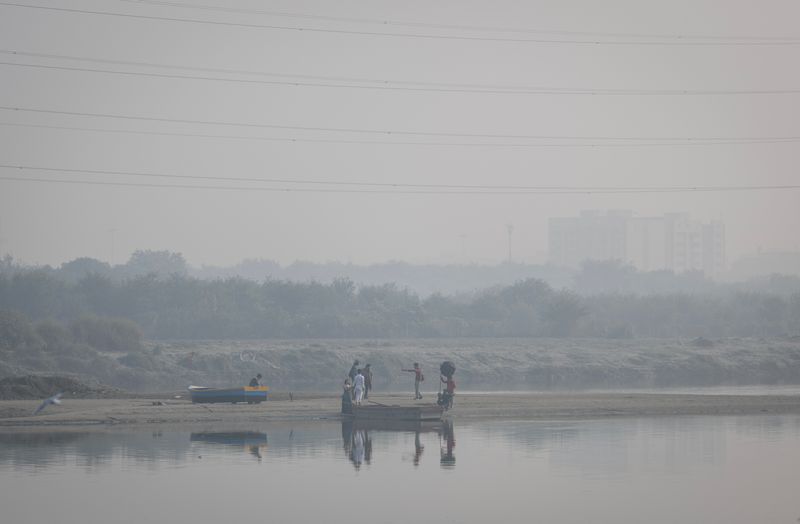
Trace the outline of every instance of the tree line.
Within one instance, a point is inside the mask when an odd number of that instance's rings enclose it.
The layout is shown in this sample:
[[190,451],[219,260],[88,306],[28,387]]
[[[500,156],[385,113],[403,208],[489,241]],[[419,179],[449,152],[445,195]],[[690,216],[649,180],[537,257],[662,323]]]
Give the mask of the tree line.
[[800,293],[780,294],[731,288],[698,295],[686,292],[653,294],[603,293],[579,295],[567,289],[556,289],[540,279],[528,279],[466,295],[434,294],[424,298],[393,284],[359,286],[349,279],[337,279],[330,283],[266,280],[260,282],[238,278],[203,280],[177,273],[167,276],[151,273],[119,279],[91,271],[78,279],[65,279],[46,269],[0,271],[0,309],[17,312],[33,320],[53,319],[68,323],[89,316],[111,317],[133,321],[149,339],[352,338],[477,337],[743,337],[796,336],[800,327]]

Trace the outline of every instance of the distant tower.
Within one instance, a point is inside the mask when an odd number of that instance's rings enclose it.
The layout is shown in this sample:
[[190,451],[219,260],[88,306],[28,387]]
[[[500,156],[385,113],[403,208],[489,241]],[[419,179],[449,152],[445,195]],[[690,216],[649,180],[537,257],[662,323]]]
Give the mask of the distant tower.
[[508,239],[508,263],[511,263],[512,259],[512,236],[514,228],[513,224],[506,224]]

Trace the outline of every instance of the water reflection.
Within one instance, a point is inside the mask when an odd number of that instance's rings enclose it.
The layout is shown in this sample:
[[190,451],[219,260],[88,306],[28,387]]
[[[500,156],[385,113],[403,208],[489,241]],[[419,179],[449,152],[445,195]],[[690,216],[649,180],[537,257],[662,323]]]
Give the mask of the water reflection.
[[436,460],[429,450],[439,448],[439,467],[453,470],[457,455],[471,465],[490,449],[518,457],[522,461],[546,456],[549,466],[563,471],[570,470],[586,475],[625,475],[639,468],[687,474],[701,466],[717,467],[729,461],[729,441],[735,436],[746,442],[771,442],[790,437],[800,439],[800,417],[764,416],[759,417],[684,417],[653,419],[615,419],[550,422],[486,421],[460,425],[459,453],[456,453],[456,428],[452,421],[430,423],[361,421],[300,422],[240,429],[215,428],[196,430],[164,429],[131,431],[124,428],[64,431],[0,431],[0,474],[6,469],[39,469],[53,466],[76,467],[89,471],[121,466],[156,470],[194,462],[201,456],[227,463],[241,459],[276,460],[287,462],[334,459],[358,471],[370,466],[388,467],[398,459],[418,469]]
[[237,431],[229,432],[205,432],[191,433],[190,437],[190,441],[240,448],[246,451],[260,462],[263,458],[262,451],[266,451],[268,440],[266,433],[255,431]]
[[[800,483],[800,417],[794,416],[734,417],[616,418],[552,421],[477,421],[431,424],[361,424],[350,421],[288,422],[244,426],[147,429],[97,429],[66,432],[0,431],[0,521],[27,524],[61,521],[105,524],[111,514],[119,524],[152,522],[155,507],[161,519],[175,524],[250,519],[264,514],[266,493],[270,520],[284,523],[351,522],[352,514],[329,511],[358,492],[358,510],[376,521],[401,524],[425,521],[472,523],[493,522],[501,514],[505,523],[548,522],[581,522],[592,521],[630,523],[719,522],[749,524],[753,522],[793,522],[798,518],[796,488]],[[392,511],[399,492],[413,502],[414,512]],[[39,493],[48,493],[48,504],[38,504]]]
[[442,425],[442,429],[441,434],[445,445],[440,446],[440,466],[447,468],[455,468],[456,458],[454,454],[455,444],[455,435],[452,421],[444,421]]
[[372,463],[373,435],[377,432],[400,434],[414,433],[412,463],[417,468],[420,464],[425,448],[421,438],[422,433],[439,433],[441,446],[441,455],[440,464],[444,467],[455,467],[455,457],[453,453],[455,445],[455,439],[452,421],[407,421],[377,420],[355,421],[351,419],[344,419],[341,423],[341,434],[344,453],[357,471],[362,465]]

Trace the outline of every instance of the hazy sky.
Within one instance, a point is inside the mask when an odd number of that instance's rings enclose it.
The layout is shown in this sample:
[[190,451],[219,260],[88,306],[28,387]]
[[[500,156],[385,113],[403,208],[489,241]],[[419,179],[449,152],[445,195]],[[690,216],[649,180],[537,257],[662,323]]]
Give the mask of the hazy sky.
[[[66,68],[139,72],[149,76],[0,65],[0,107],[176,120],[258,124],[248,127],[0,110],[0,165],[104,171],[96,174],[0,168],[0,177],[185,185],[376,190],[381,188],[120,176],[116,172],[315,181],[471,185],[649,186],[798,184],[798,142],[644,146],[631,140],[617,141],[617,147],[548,147],[578,142],[569,138],[537,140],[510,136],[596,137],[582,144],[607,144],[601,138],[800,137],[800,93],[730,95],[735,90],[800,90],[800,45],[660,45],[697,41],[672,35],[737,37],[736,42],[765,43],[765,38],[792,37],[800,44],[800,4],[796,2],[684,1],[344,1],[174,0],[181,3],[322,16],[288,17],[262,13],[193,9],[118,0],[19,0],[27,5],[130,14],[154,19],[0,6],[0,50],[55,55],[62,58],[0,53],[0,62]],[[729,261],[758,248],[800,250],[800,190],[635,194],[441,194],[327,193],[86,185],[0,180],[0,250],[27,262],[58,264],[82,255],[111,260],[120,264],[136,249],[180,250],[192,264],[229,264],[251,257],[368,263],[392,259],[419,262],[498,261],[506,257],[506,224],[514,224],[513,249],[515,259],[541,263],[546,257],[548,216],[572,216],[584,209],[629,209],[644,216],[684,210],[701,221],[720,219],[727,225]],[[711,95],[474,93],[463,84],[591,89],[727,91]],[[395,82],[381,85],[416,89],[367,89],[352,78]],[[368,23],[340,18],[419,22],[432,26]],[[609,41],[613,44],[520,42],[515,40]],[[496,27],[506,31],[447,28],[442,25]],[[600,36],[586,33],[647,34],[655,37]],[[267,84],[275,81],[326,84],[321,86]],[[422,34],[435,37],[384,36],[377,33]],[[329,129],[394,131],[391,135]],[[211,20],[225,24],[188,23],[177,19]],[[119,61],[145,62],[150,65],[123,65]],[[218,135],[282,140],[222,138]],[[511,28],[545,32],[509,32]],[[212,79],[177,79],[177,75]]]

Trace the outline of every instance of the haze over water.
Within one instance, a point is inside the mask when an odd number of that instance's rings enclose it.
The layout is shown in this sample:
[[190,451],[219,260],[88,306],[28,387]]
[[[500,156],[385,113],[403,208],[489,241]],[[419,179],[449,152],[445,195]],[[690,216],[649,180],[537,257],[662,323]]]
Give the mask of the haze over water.
[[800,482],[800,416],[764,416],[740,417],[697,417],[551,421],[478,421],[419,432],[355,430],[338,422],[286,423],[232,430],[200,428],[48,433],[5,433],[0,436],[0,484],[4,521],[18,523],[62,522],[103,523],[255,521],[336,523],[363,520],[376,523],[435,522],[483,523],[500,518],[505,522],[792,523],[800,514],[796,490]]

